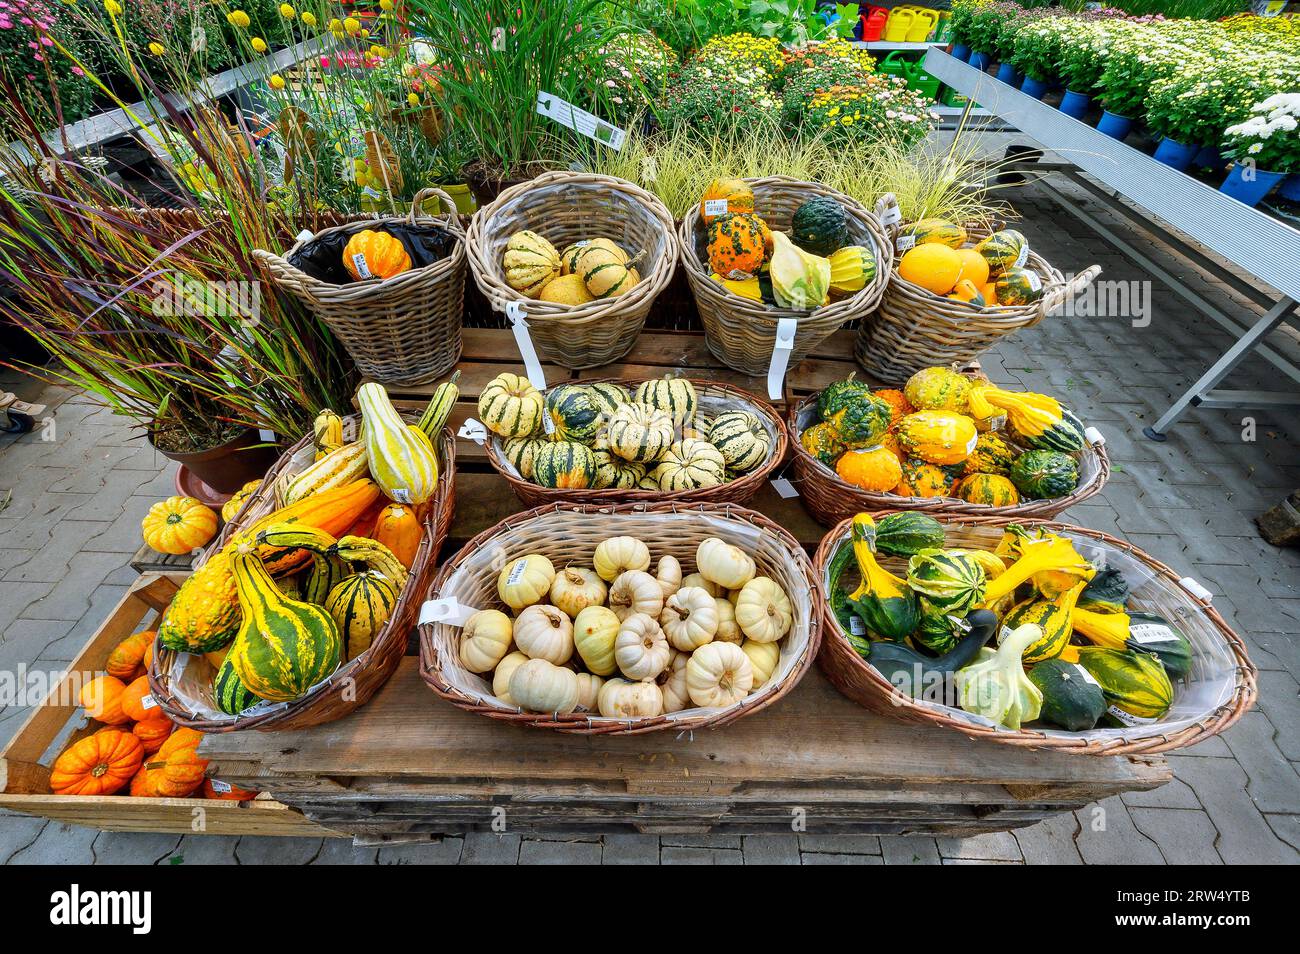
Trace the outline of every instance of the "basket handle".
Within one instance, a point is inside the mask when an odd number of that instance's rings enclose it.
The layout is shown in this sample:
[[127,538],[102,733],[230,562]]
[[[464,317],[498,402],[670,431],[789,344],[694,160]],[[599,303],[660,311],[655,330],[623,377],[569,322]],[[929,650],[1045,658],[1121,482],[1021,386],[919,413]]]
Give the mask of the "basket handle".
[[1029,326],[1036,324],[1062,304],[1069,298],[1080,293],[1097,278],[1101,271],[1100,265],[1093,265],[1073,277],[1073,278],[1044,295],[1039,304],[1036,316]]
[[254,259],[261,268],[268,273],[276,283],[287,286],[291,290],[301,294],[305,293],[304,280],[316,281],[293,266],[287,259],[267,250],[258,248],[253,250],[252,254]]
[[875,214],[892,239],[896,237],[902,223],[901,211],[894,193],[885,193],[877,199],[874,208]]
[[[415,194],[407,221],[410,225],[414,226],[419,218],[445,219],[448,227],[463,238],[465,234],[463,228],[460,224],[454,199],[447,193],[439,188],[432,186],[422,188]],[[450,207],[452,211],[434,216],[426,216],[422,214],[423,204],[426,200],[433,197],[438,197],[440,201]]]

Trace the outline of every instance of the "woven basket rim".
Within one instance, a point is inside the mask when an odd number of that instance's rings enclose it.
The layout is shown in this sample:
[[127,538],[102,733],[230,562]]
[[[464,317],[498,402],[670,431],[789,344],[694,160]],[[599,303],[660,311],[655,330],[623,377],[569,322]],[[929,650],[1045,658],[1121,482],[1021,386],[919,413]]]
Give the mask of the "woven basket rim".
[[[676,268],[678,253],[671,214],[658,198],[630,181],[610,176],[561,170],[553,170],[506,189],[492,202],[476,211],[467,232],[466,245],[471,273],[475,282],[495,310],[503,310],[511,303],[518,303],[524,308],[529,323],[547,322],[569,327],[589,325],[649,303],[668,285]],[[660,256],[653,269],[625,294],[575,306],[568,306],[527,297],[508,285],[501,274],[500,263],[491,260],[487,252],[488,237],[495,234],[493,219],[527,194],[543,187],[587,184],[605,186],[626,196],[665,231],[664,255]]]
[[812,611],[808,621],[808,640],[797,662],[780,682],[765,684],[762,692],[715,714],[685,718],[671,718],[669,714],[621,721],[590,713],[546,714],[484,706],[444,680],[438,650],[433,644],[435,623],[421,623],[418,627],[420,639],[420,674],[431,691],[459,708],[508,723],[586,735],[631,735],[670,729],[681,732],[724,725],[769,706],[794,688],[811,666],[820,648],[823,621],[820,577],[802,546],[790,533],[763,514],[732,503],[675,502],[604,505],[557,502],[515,513],[475,536],[452,558],[445,561],[426,589],[426,599],[434,600],[466,556],[484,547],[503,532],[532,523],[558,511],[606,516],[625,514],[694,513],[727,519],[759,528],[773,536],[796,572],[808,584]]
[[[1061,521],[944,513],[936,518],[946,525],[1004,528],[1011,524],[1081,535],[1112,546],[1140,561],[1188,596],[1211,622],[1236,661],[1236,685],[1230,699],[1194,723],[1171,734],[1158,732],[1159,724],[1137,729],[1121,730],[1127,734],[1107,740],[1088,740],[1023,728],[1015,730],[982,726],[949,716],[901,694],[842,638],[828,599],[821,604],[823,632],[822,653],[834,653],[838,663],[847,663],[866,685],[905,720],[928,722],[958,731],[972,738],[1036,749],[1095,756],[1155,754],[1191,745],[1226,730],[1251,708],[1257,695],[1258,671],[1250,659],[1244,642],[1212,605],[1212,601],[1188,592],[1180,583],[1181,578],[1175,571],[1134,545],[1101,531]],[[830,559],[850,533],[852,518],[838,524],[824,536],[813,558],[820,583]],[[873,514],[877,518],[906,509],[893,508]]]
[[[574,503],[607,504],[649,502],[709,502],[719,493],[726,492],[734,496],[752,495],[760,489],[764,480],[785,458],[789,441],[782,418],[772,405],[747,390],[723,382],[682,376],[700,392],[721,392],[745,403],[772,426],[775,437],[767,459],[763,464],[736,479],[714,487],[669,492],[654,490],[605,488],[601,490],[548,488],[513,475],[506,467],[497,444],[501,437],[490,432],[484,446],[490,463],[518,495],[521,488],[526,488],[529,495]],[[603,377],[560,383],[547,388],[543,394],[563,385],[603,383],[619,384],[630,389],[652,378],[639,379],[633,378]]]

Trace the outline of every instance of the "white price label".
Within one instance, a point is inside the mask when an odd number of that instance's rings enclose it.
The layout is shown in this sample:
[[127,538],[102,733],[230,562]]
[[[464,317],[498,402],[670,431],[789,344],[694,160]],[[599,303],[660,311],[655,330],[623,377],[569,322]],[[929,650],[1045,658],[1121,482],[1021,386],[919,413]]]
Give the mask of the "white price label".
[[411,494],[409,488],[392,488],[389,493],[391,497],[395,502],[409,505],[413,503]]
[[518,301],[510,301],[505,308],[506,315],[511,323],[512,331],[525,366],[527,376],[531,384],[540,391],[546,390],[545,376],[533,342],[531,338],[523,304]]
[[886,228],[902,222],[902,217],[900,208],[895,204],[893,204],[883,210],[880,214],[880,221]]
[[1085,438],[1090,445],[1095,446],[1100,446],[1105,444],[1105,439],[1103,434],[1095,427],[1090,426],[1085,429]]
[[548,436],[555,434],[556,426],[550,412],[544,412],[542,421],[544,431]]
[[1100,687],[1099,683],[1089,671],[1081,665],[1075,663],[1075,667],[1079,672],[1084,681],[1096,686]]
[[916,236],[910,235],[901,235],[897,237],[895,245],[896,251],[900,253],[907,251],[914,247],[916,243]]
[[487,431],[485,426],[480,422],[472,418],[468,418],[457,432],[459,437],[473,441],[481,445],[485,443],[487,439]]
[[536,110],[540,114],[579,133],[604,144],[617,151],[621,150],[627,135],[625,130],[607,123],[599,117],[552,94],[544,91],[539,91]]
[[780,400],[783,395],[784,378],[795,342],[798,321],[794,318],[782,317],[778,321],[767,379],[768,393],[770,400]]
[[724,198],[718,199],[709,199],[704,202],[704,214],[708,216],[719,216],[728,213],[728,200]]
[[1109,714],[1124,725],[1133,727],[1153,724],[1159,720],[1154,718],[1137,716],[1120,709],[1114,705],[1110,705],[1107,710]]
[[771,484],[781,498],[787,499],[799,496],[799,492],[791,483],[788,479],[783,478],[772,479]]
[[419,626],[435,623],[443,623],[455,626],[463,626],[466,621],[477,612],[476,608],[462,605],[453,597],[425,601],[421,608],[418,621]]
[[353,253],[352,260],[354,267],[362,279],[367,279],[373,276],[367,265],[363,252]]
[[1021,247],[1014,263],[1014,267],[1023,267],[1027,260],[1029,252],[1029,248],[1027,244]]
[[515,562],[511,569],[506,581],[506,585],[511,586],[518,584],[521,580],[526,570],[527,564],[526,558],[521,558]]
[[141,698],[140,703],[142,709],[147,711],[157,707],[158,703],[151,694],[147,694]]
[[213,791],[219,794],[225,794],[230,792],[234,789],[230,784],[218,779],[210,779],[209,782]]
[[1136,623],[1130,625],[1130,634],[1133,639],[1142,644],[1177,642],[1178,638],[1169,627],[1156,623]]
[[1032,290],[1037,291],[1042,288],[1042,283],[1038,273],[1031,271],[1027,271],[1026,276],[1026,281]]
[[859,636],[865,635],[867,631],[865,625],[860,618],[851,615],[850,620],[850,632],[852,635]]

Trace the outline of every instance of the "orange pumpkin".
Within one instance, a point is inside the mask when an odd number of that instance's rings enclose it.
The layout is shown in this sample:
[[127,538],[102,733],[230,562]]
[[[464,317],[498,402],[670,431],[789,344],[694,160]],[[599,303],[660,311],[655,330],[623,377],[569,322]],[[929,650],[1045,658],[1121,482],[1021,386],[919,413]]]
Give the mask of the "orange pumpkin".
[[138,722],[131,727],[132,734],[141,741],[145,755],[155,754],[173,732],[174,724],[169,720],[149,720]]
[[387,547],[409,571],[412,566],[423,535],[422,527],[413,507],[400,504],[390,504],[381,511],[374,527],[372,538]]
[[254,791],[244,789],[211,779],[204,779],[202,786],[203,798],[215,800],[223,800],[246,801],[255,798],[258,793]]
[[121,705],[123,711],[129,719],[136,722],[167,721],[168,717],[164,711],[152,698],[147,676],[140,676],[125,687],[122,694]]
[[766,257],[767,227],[757,215],[742,213],[728,213],[717,218],[708,228],[707,255],[711,270],[726,279],[740,279],[757,276]]
[[155,636],[155,631],[143,631],[131,635],[122,640],[109,654],[105,667],[107,674],[125,681],[133,679],[142,665],[145,653]]
[[872,392],[873,396],[882,400],[890,407],[890,421],[891,425],[902,417],[912,413],[915,409],[901,390],[895,389],[880,389]]
[[153,657],[154,641],[151,639],[145,649],[141,662],[141,667],[147,671],[151,666]]
[[711,182],[701,198],[700,209],[701,218],[707,226],[722,214],[733,213],[753,213],[755,208],[755,197],[753,191],[743,180],[734,178],[719,178]]
[[52,769],[50,779],[51,790],[58,795],[107,795],[117,791],[129,782],[141,765],[143,750],[140,741],[129,733],[118,730],[98,732],[76,742],[60,754]]
[[134,797],[159,797],[158,784],[161,777],[162,763],[144,761],[130,781],[129,794]]
[[[161,773],[156,780],[156,787],[158,794],[164,797],[187,797],[197,790],[203,782],[209,761],[198,756],[195,748],[190,747],[177,749],[171,752],[162,760]],[[159,761],[157,754],[153,762]]]
[[851,484],[869,491],[886,492],[897,486],[901,478],[901,466],[898,457],[890,450],[882,446],[846,451],[836,463],[836,471],[839,476]]
[[356,281],[374,278],[387,279],[412,269],[411,257],[399,239],[386,232],[365,229],[352,236],[346,245],[343,254],[343,265]]
[[202,733],[193,729],[177,726],[158,751],[158,756],[163,760],[172,753],[181,749],[190,748],[196,748],[203,738]]
[[183,496],[174,496],[152,505],[142,522],[143,541],[153,549],[166,554],[181,555],[191,553],[209,543],[216,533],[218,521],[217,513],[195,498]]
[[95,677],[83,686],[79,695],[79,701],[90,718],[108,725],[119,725],[129,721],[129,716],[123,711],[122,698],[126,687],[122,680],[112,676],[106,675]]
[[953,482],[945,472],[935,465],[910,458],[902,462],[902,478],[892,492],[897,495],[905,497],[928,498],[945,496],[950,492]]

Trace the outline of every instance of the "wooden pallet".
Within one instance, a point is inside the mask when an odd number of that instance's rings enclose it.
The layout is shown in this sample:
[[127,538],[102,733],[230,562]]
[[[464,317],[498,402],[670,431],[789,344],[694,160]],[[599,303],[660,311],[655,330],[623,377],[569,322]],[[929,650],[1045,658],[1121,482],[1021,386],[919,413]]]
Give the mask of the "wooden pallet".
[[188,553],[183,555],[165,554],[155,550],[146,544],[142,544],[133,555],[128,565],[139,574],[159,574],[176,573],[185,574],[191,571],[194,555]]

